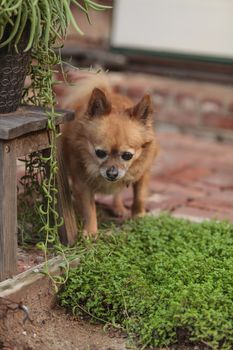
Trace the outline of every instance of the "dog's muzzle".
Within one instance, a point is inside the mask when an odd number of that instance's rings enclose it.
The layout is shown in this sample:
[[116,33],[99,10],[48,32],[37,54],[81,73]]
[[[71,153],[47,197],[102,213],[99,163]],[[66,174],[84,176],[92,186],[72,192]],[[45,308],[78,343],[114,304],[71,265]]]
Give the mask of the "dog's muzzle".
[[119,173],[117,168],[114,166],[112,166],[106,170],[106,176],[109,181],[116,181]]

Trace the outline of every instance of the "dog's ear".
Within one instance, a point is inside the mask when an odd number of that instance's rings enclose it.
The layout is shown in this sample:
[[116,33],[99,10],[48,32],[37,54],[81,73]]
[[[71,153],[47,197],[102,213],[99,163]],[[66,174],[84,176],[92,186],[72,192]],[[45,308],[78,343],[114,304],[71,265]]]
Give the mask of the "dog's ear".
[[87,114],[91,117],[97,117],[108,114],[111,112],[111,105],[106,96],[104,92],[98,88],[94,88],[92,92],[91,96],[88,103]]
[[153,113],[153,109],[151,100],[150,95],[145,95],[140,101],[140,102],[133,107],[127,110],[128,113],[131,118],[134,118],[140,121],[145,124],[146,124],[149,119],[151,119],[152,113]]

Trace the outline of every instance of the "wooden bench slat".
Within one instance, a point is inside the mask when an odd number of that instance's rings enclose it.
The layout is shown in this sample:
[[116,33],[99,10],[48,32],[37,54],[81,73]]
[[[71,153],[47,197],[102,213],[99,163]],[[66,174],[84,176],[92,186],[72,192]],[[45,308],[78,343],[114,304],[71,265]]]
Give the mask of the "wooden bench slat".
[[[9,140],[32,132],[41,130],[46,129],[47,125],[47,120],[48,118],[45,110],[41,108],[37,107],[25,106],[21,106],[16,112],[7,114],[0,114],[0,139],[5,140]],[[73,111],[65,111],[61,109],[57,109],[56,112],[60,114],[55,121],[57,125],[73,119]]]

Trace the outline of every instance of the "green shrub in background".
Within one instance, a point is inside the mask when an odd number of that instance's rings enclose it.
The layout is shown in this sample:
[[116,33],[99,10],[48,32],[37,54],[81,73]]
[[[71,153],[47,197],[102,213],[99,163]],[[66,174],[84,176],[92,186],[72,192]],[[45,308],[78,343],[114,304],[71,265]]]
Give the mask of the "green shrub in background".
[[233,345],[233,225],[229,223],[207,222],[197,224],[164,216],[156,218],[150,216],[143,219],[126,223],[120,230],[115,228],[112,235],[102,235],[97,243],[84,242],[80,248],[84,248],[80,266],[70,272],[69,280],[60,294],[60,303],[78,315],[85,313],[92,315],[93,320],[100,319],[104,322],[122,326],[140,347],[153,346],[166,346],[180,341],[185,342],[202,343],[208,345],[213,349],[230,349]]

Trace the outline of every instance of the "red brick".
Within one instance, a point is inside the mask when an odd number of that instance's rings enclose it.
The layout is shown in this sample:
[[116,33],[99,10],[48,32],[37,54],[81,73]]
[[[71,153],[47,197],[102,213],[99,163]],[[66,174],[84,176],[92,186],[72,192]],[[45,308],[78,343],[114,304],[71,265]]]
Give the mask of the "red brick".
[[233,114],[233,101],[229,103],[228,107],[228,111]]
[[152,100],[154,108],[155,113],[157,113],[161,112],[162,108],[164,108],[166,104],[166,102],[165,98],[160,95],[156,94],[153,94],[152,96]]
[[125,90],[122,85],[118,84],[117,84],[113,86],[113,90],[115,93],[119,93],[124,94]]
[[172,214],[175,218],[176,217],[189,219],[193,221],[201,221],[206,219],[210,219],[227,220],[233,221],[233,213],[228,213],[222,212],[222,213],[210,211],[205,209],[195,208],[194,208],[186,206],[176,209]]
[[193,184],[186,184],[187,187],[190,186],[195,189],[199,191],[203,191],[203,193],[208,194],[212,192],[213,191],[218,191],[222,190],[217,186],[217,187],[202,180],[203,181],[196,181],[191,183]]
[[130,86],[127,88],[126,89],[126,94],[131,98],[139,99],[140,98],[144,95],[146,91],[146,87],[143,87],[145,86],[139,84],[137,85],[135,84],[134,86]]
[[160,181],[156,178],[151,178],[151,180],[149,184],[149,189],[150,193],[162,193],[166,191],[168,186],[167,183],[168,182],[162,182]]
[[152,203],[152,205],[155,203],[160,203],[167,200],[167,199],[171,199],[170,198],[169,194],[165,193],[167,194],[161,193],[163,194],[159,193],[153,193],[149,194],[149,195],[147,199],[147,203]]
[[171,212],[178,208],[178,207],[182,206],[186,204],[187,200],[186,196],[178,195],[180,196],[172,196],[167,199],[163,200],[160,202],[155,201],[151,201],[149,200],[146,205],[150,212],[151,211],[159,209],[161,211],[166,211]]
[[209,210],[210,211],[222,213],[223,212],[228,213],[232,213],[232,217],[233,215],[233,202],[226,201],[220,200],[215,199],[217,198],[211,197],[204,197],[206,198],[201,198],[193,200],[190,203],[189,201],[189,206],[201,209]]
[[177,103],[178,107],[186,111],[195,111],[196,114],[196,108],[197,106],[195,96],[190,94],[180,93],[175,96],[175,99]]
[[220,210],[233,212],[233,187],[232,190],[223,191],[216,193],[210,193],[209,198],[209,200],[211,204],[211,206],[214,206]]
[[169,195],[173,196],[177,196],[179,197],[180,195],[185,196],[189,202],[191,199],[200,198],[206,195],[206,194],[205,190],[201,189],[201,190],[198,189],[193,187],[193,183],[192,182],[188,184],[187,185],[174,183],[168,183],[167,185],[167,189],[166,194]]
[[223,104],[221,100],[214,98],[206,98],[200,101],[200,109],[201,113],[219,113],[223,108]]
[[204,168],[192,166],[190,167],[185,169],[172,175],[173,181],[177,181],[180,183],[193,182],[202,178],[205,177],[210,174],[210,169],[206,168],[202,167]]
[[[213,186],[223,190],[225,189],[232,188],[233,190],[233,165],[232,168],[232,173],[218,172],[220,173],[214,173],[207,177],[208,178],[203,179],[203,181],[205,184],[209,184]],[[220,170],[221,172],[221,169]]]
[[170,106],[168,107],[163,109],[162,112],[157,115],[157,120],[165,122],[168,122],[175,125],[182,126],[187,126],[191,127],[200,125],[199,124],[199,117],[197,113],[196,112],[180,110],[176,107],[174,106]]
[[231,190],[213,191],[211,192],[209,196],[209,200],[212,201],[222,202],[225,207],[226,205],[226,208],[229,204],[229,207],[233,207],[233,189]]
[[169,144],[169,148],[164,146],[164,150],[160,152],[160,153],[152,169],[152,174],[153,178],[155,176],[163,181],[164,176],[169,176],[182,171],[188,167],[190,166],[190,164],[194,163],[194,165],[196,161],[192,162],[193,159],[185,154],[185,151],[180,150],[180,152],[176,151],[176,146],[174,145],[172,149]]
[[214,128],[229,129],[233,129],[233,115],[229,115],[223,114],[224,115],[219,114],[215,114],[209,113],[208,114],[204,114],[202,117],[202,121],[203,125],[209,127]]
[[169,97],[169,92],[165,90],[157,90],[159,89],[152,91],[152,99],[156,114],[162,110],[162,108],[166,107],[167,102]]
[[166,99],[167,98],[171,95],[171,93],[170,89],[165,88],[167,87],[163,88],[157,88],[159,87],[155,88],[154,88],[151,93],[157,95],[158,95]]
[[186,168],[186,166],[181,164],[182,165],[177,164],[177,166],[168,166],[166,170],[163,170],[159,172],[159,173],[154,176],[153,175],[153,179],[155,179],[155,181],[165,182],[168,183],[172,183],[177,182],[175,178],[175,175],[178,173],[184,171],[182,170]]

